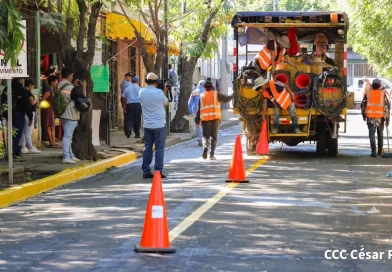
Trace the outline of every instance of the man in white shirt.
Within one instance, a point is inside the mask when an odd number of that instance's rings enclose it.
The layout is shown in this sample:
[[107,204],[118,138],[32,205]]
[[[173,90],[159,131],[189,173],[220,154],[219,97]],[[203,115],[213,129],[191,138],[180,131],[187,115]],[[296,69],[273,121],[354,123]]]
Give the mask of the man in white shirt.
[[164,151],[166,139],[166,114],[165,109],[169,104],[166,95],[168,90],[165,84],[164,90],[157,89],[159,78],[155,73],[149,73],[146,78],[147,87],[141,89],[139,93],[139,97],[142,108],[143,118],[144,136],[145,146],[143,154],[143,161],[142,165],[143,175],[143,179],[148,179],[153,178],[150,166],[153,156],[152,148],[155,143],[155,171],[160,171],[162,179],[167,177],[162,173],[163,169]]

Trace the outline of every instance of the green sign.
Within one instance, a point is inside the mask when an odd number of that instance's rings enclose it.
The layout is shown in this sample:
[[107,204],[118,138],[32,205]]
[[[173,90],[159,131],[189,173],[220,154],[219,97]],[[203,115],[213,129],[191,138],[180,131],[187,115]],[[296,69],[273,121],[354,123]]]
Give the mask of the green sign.
[[109,92],[109,70],[108,66],[104,65],[92,65],[91,70],[91,74],[94,85],[94,89],[93,92]]

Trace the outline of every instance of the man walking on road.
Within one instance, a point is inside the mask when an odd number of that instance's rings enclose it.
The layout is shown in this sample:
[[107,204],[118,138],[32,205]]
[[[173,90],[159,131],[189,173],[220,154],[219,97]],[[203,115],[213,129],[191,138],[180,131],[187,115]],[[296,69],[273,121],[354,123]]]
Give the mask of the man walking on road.
[[[371,148],[371,157],[381,156],[383,152],[383,138],[384,122],[387,127],[389,126],[390,106],[388,98],[384,90],[380,90],[381,82],[378,78],[372,81],[371,89],[366,92],[363,99],[361,106],[361,110],[364,121],[367,121],[369,132],[369,136]],[[377,130],[378,142],[378,151],[376,154],[376,147],[375,134]]]
[[[123,82],[120,84],[121,94],[123,95],[124,92],[126,88],[130,86],[132,83],[132,73],[129,72],[125,74]],[[124,133],[129,139],[130,135],[127,135],[128,128],[127,127],[127,116],[125,108],[123,106],[124,113],[123,111],[124,117]],[[132,126],[131,128],[128,130],[132,130]]]
[[143,154],[143,161],[142,165],[143,175],[143,179],[148,179],[153,178],[153,174],[151,171],[150,165],[152,161],[153,153],[152,147],[155,143],[155,171],[160,171],[162,179],[167,177],[162,173],[163,169],[164,150],[166,139],[166,114],[165,109],[169,104],[166,95],[168,90],[165,84],[164,90],[158,89],[158,85],[159,77],[154,73],[149,73],[146,78],[147,87],[141,89],[139,93],[139,99],[142,107],[144,132],[144,138],[145,146]]
[[132,127],[135,134],[135,138],[140,138],[140,134],[141,118],[142,110],[139,98],[139,92],[141,88],[137,85],[138,79],[137,77],[133,77],[132,82],[134,82],[125,89],[122,95],[122,100],[121,98],[123,110],[126,115],[126,121],[125,119],[127,129],[125,133],[128,138],[131,136]]
[[207,155],[209,146],[209,141],[211,137],[210,159],[215,160],[214,152],[217,144],[218,132],[221,121],[221,109],[220,104],[221,102],[225,103],[229,102],[233,98],[232,95],[228,96],[213,90],[212,89],[213,86],[211,81],[206,81],[204,87],[205,90],[203,94],[200,95],[200,99],[199,106],[196,118],[196,123],[199,128],[201,122],[203,133],[203,151],[202,155],[203,159],[207,159]]

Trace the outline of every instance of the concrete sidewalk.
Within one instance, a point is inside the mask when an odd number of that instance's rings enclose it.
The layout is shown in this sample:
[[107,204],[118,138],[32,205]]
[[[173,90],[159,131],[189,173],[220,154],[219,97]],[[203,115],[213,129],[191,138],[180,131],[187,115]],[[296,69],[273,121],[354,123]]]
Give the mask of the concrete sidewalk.
[[[135,139],[133,135],[128,139],[121,130],[111,132],[111,146],[97,146],[96,149],[99,155],[100,161],[96,162],[85,161],[81,161],[75,164],[62,164],[62,148],[41,148],[41,154],[24,154],[22,159],[14,163],[14,184],[8,184],[8,161],[4,159],[0,159],[0,198],[4,198],[0,203],[0,208],[11,205],[32,196],[62,185],[102,172],[111,167],[118,167],[128,163],[142,156],[144,145],[140,139]],[[183,141],[191,140],[196,137],[195,131],[187,133],[172,133],[167,138],[166,147],[173,146]],[[234,116],[233,111],[229,109],[228,120],[222,121],[221,129],[223,129],[239,123],[238,117]]]

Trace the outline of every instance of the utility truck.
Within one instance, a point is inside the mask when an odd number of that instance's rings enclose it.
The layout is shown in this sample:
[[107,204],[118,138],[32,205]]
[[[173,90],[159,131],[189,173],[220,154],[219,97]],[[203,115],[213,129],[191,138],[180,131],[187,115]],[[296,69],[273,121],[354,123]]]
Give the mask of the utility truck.
[[[318,155],[338,156],[338,148],[339,128],[342,124],[346,133],[347,111],[347,103],[353,104],[353,95],[347,93],[346,85],[347,67],[347,32],[349,24],[347,15],[342,12],[237,12],[232,20],[232,26],[234,30],[234,46],[233,50],[234,60],[233,68],[234,90],[234,112],[241,115],[243,132],[247,139],[246,149],[249,156],[254,154],[260,136],[263,98],[260,93],[252,89],[254,85],[254,81],[260,76],[280,81],[289,86],[295,94],[294,101],[300,129],[302,133],[292,133],[291,126],[291,119],[286,109],[282,111],[280,116],[279,133],[270,133],[272,129],[274,110],[273,104],[269,102],[266,116],[269,142],[282,142],[289,146],[295,146],[304,141],[316,142],[316,151]],[[270,67],[265,74],[261,68],[251,64],[254,55],[269,41],[288,34],[292,44],[297,41],[298,52],[289,56],[291,61],[297,68],[284,61],[277,65],[274,73],[270,72]],[[241,50],[246,52],[240,56]],[[241,61],[245,65],[238,65]],[[245,57],[245,62],[240,57]]]

